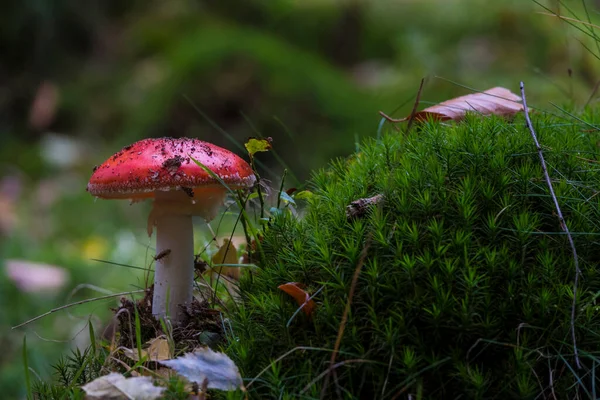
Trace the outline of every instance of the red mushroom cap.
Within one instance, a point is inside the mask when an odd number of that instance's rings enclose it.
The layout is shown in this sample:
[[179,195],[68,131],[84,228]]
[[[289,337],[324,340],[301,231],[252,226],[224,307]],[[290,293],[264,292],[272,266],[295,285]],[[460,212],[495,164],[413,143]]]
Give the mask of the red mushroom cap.
[[155,139],[144,139],[126,147],[95,168],[86,189],[93,195],[102,198],[120,198],[141,199],[154,197],[154,191],[164,191],[183,188],[188,189],[218,187],[222,184],[194,162],[193,158],[209,169],[232,189],[252,187],[256,180],[250,165],[235,154],[223,148],[197,139],[183,138],[159,138]]

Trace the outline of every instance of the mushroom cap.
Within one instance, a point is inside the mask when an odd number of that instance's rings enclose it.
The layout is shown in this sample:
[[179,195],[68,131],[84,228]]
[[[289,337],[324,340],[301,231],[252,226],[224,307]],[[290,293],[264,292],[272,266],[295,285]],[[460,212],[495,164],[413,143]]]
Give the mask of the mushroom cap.
[[144,139],[126,147],[95,168],[86,189],[94,196],[107,199],[129,198],[134,200],[154,197],[154,192],[181,189],[187,190],[216,188],[223,186],[218,180],[193,161],[196,160],[209,169],[232,189],[248,188],[254,185],[256,178],[249,164],[234,153],[210,143],[190,138],[167,138]]

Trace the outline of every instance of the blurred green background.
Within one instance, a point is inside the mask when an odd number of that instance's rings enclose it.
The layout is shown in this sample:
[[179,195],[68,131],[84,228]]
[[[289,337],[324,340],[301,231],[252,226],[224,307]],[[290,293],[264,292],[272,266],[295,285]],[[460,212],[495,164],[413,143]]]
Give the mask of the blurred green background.
[[[409,115],[421,78],[428,78],[422,96],[422,107],[470,92],[465,87],[481,90],[503,85],[517,93],[519,80],[525,81],[530,105],[558,113],[551,103],[583,108],[597,83],[600,51],[585,24],[574,27],[546,14],[544,7],[598,23],[599,2],[506,0],[497,3],[486,0],[167,0],[127,1],[115,0],[5,0],[0,15],[0,358],[0,388],[5,399],[24,396],[21,344],[27,334],[30,368],[42,377],[51,375],[50,365],[68,348],[87,344],[86,324],[91,315],[98,333],[104,329],[119,298],[103,300],[60,311],[14,331],[11,327],[50,309],[73,301],[145,287],[141,271],[93,261],[99,259],[143,267],[151,263],[152,241],[144,233],[148,204],[129,205],[126,201],[96,201],[84,191],[93,167],[124,146],[145,137],[172,136],[197,137],[237,151],[249,136],[271,136],[282,164],[273,153],[262,156],[264,177],[277,187],[284,167],[289,169],[287,186],[302,186],[313,169],[323,167],[333,157],[350,155],[359,139],[375,135],[380,121],[378,110],[397,116]],[[206,239],[197,234],[198,247]],[[38,269],[47,263],[56,268]]]

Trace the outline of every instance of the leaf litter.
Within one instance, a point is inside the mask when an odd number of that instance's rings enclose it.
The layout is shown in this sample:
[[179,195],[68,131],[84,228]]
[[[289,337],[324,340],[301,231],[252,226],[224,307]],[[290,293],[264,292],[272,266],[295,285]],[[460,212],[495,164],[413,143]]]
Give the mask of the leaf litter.
[[206,380],[208,388],[223,390],[235,390],[240,389],[244,390],[243,382],[238,369],[234,362],[226,354],[214,352],[209,347],[196,349],[193,353],[187,353],[181,357],[171,360],[161,361],[160,364],[170,367],[182,376],[192,382],[203,384]]
[[[141,341],[148,344],[150,352],[154,351],[160,356],[164,355],[165,344],[160,341],[156,343],[152,341],[168,334],[163,332],[161,322],[154,317],[152,311],[153,285],[146,292],[144,297],[137,302],[122,296],[120,308],[114,310],[118,321],[117,346],[123,348],[128,348],[137,354],[136,344],[136,334],[134,324],[136,311],[140,321],[140,331]],[[175,354],[191,350],[200,346],[210,344],[204,342],[204,338],[209,337],[213,339],[211,344],[218,343],[223,337],[223,331],[220,311],[210,307],[207,301],[199,301],[195,297],[190,305],[182,306],[184,316],[180,324],[173,326],[171,335],[176,346],[174,350]],[[150,348],[151,343],[154,343],[154,348]]]
[[309,293],[303,289],[303,284],[296,282],[289,282],[278,286],[278,290],[279,289],[294,298],[297,303],[302,309],[306,315],[310,317],[316,307],[316,303],[310,297]]
[[127,399],[148,400],[152,400],[160,398],[166,388],[155,385],[150,377],[136,377],[126,378],[122,375],[118,373],[111,373],[94,380],[81,387],[86,393],[86,400],[99,400],[103,399],[118,400]]
[[501,87],[495,87],[484,91],[454,98],[414,113],[404,118],[396,119],[390,117],[381,112],[379,113],[390,122],[396,123],[408,121],[412,119],[416,122],[424,122],[430,119],[437,121],[446,121],[450,120],[457,121],[464,119],[467,113],[476,113],[484,116],[493,115],[508,117],[513,116],[519,112],[525,111],[521,101],[521,97],[513,93],[508,89]]

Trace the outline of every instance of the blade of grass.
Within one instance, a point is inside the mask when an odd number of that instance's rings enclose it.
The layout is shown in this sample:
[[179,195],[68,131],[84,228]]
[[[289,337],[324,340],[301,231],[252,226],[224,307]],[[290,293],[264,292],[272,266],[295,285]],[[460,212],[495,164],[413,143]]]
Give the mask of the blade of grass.
[[600,39],[596,34],[594,25],[591,22],[591,18],[585,0],[581,1],[587,20],[588,24],[590,24],[589,28],[590,32],[593,36],[598,52],[599,55],[600,53]]
[[96,355],[96,341],[94,329],[92,322],[90,317],[90,319],[88,319],[88,329],[90,341],[90,345],[93,357],[94,356]]
[[288,170],[286,169],[284,169],[283,175],[281,180],[281,184],[279,190],[277,198],[277,209],[281,208],[280,207],[281,199],[281,193],[283,192],[284,184],[286,176]]
[[[333,349],[305,346],[298,346],[288,351],[274,360],[268,365],[264,368],[253,378],[250,381],[246,386],[247,390],[254,382],[259,381],[260,376],[261,376],[266,372],[271,369],[273,364],[278,362],[284,359],[297,351],[316,351],[333,352]],[[340,351],[339,353],[351,356],[356,356],[350,353]]]
[[[242,191],[238,191],[238,195],[236,197],[242,216],[242,223],[245,231],[246,228],[251,230],[250,235],[256,239],[255,242],[262,256],[262,246],[260,245],[260,241],[258,237],[258,231],[254,228],[250,222],[250,219],[245,210],[245,206],[247,199],[243,199],[241,195]],[[190,157],[196,164],[202,168],[222,185],[227,189],[229,193],[235,195],[236,193],[218,176],[214,172],[197,160],[190,156]],[[248,245],[250,249],[251,242],[249,242]]]
[[142,351],[141,330],[141,323],[137,306],[135,302],[133,302],[135,315],[134,314],[135,328],[136,346],[138,354],[138,359],[140,362],[143,358],[142,357]]
[[[287,164],[274,148],[270,150],[277,162],[283,167],[285,171],[290,171],[290,175],[295,182],[299,184],[300,182],[297,177],[293,173]],[[257,129],[249,118],[245,113],[241,112],[241,114],[252,130],[259,138],[264,138],[264,135]],[[271,176],[275,176],[274,172]]]
[[550,102],[551,105],[570,117],[595,130],[600,130],[600,127],[599,127],[588,122],[567,111],[554,103]]
[[26,387],[27,399],[29,400],[33,400],[31,383],[31,379],[28,362],[28,356],[27,347],[26,334],[23,337],[23,349],[22,354],[24,369],[24,374]]
[[[232,144],[243,152],[246,151],[243,145],[230,134],[222,128],[197,107],[187,95],[182,95],[184,98],[194,109],[199,114],[214,128],[226,137]],[[274,175],[263,163],[259,162],[257,164],[266,171],[267,171]]]
[[102,263],[129,268],[141,270],[146,271],[151,271],[152,269],[141,267],[125,264],[123,264],[111,261],[96,259],[92,258],[90,260]]
[[427,370],[433,369],[446,362],[452,359],[451,357],[447,357],[425,367],[413,374],[409,376],[401,382],[394,387],[397,388],[402,388],[391,398],[394,400],[398,398],[404,392],[409,389],[408,386],[411,383],[419,376],[423,373],[429,371]]
[[78,386],[78,381],[80,377],[83,373],[88,364],[90,359],[89,355],[85,357],[84,361],[73,377],[69,386],[68,385],[68,390],[71,390]]
[[[547,11],[547,13],[539,12],[539,14],[546,15],[558,18],[568,24],[575,29],[588,36],[594,39],[594,35],[593,35],[588,31],[578,26],[577,24],[588,25],[585,21],[583,21],[571,10],[562,2],[559,3],[568,10],[574,17],[574,18],[563,16],[565,15],[558,14],[551,9],[536,0],[533,0],[535,4],[536,4]],[[598,27],[596,24],[594,27]]]

